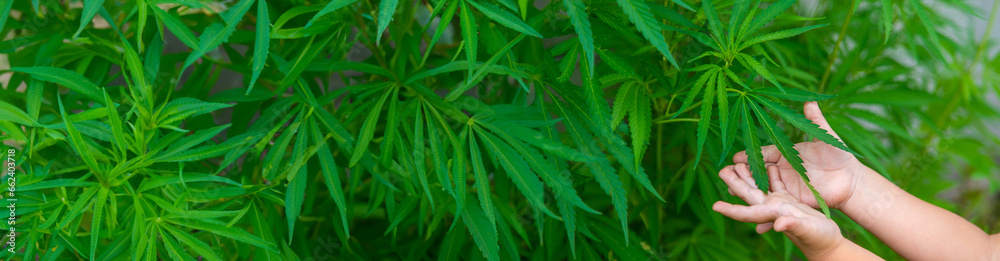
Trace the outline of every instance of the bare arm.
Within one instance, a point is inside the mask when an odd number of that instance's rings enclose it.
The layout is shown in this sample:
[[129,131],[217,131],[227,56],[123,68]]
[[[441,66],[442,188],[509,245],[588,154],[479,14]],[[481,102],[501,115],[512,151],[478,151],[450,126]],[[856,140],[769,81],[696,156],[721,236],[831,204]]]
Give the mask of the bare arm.
[[990,235],[958,215],[914,197],[869,168],[863,168],[862,173],[857,173],[857,180],[850,196],[840,208],[843,212],[882,240],[900,255],[910,260],[995,260],[999,258],[994,251],[1000,244],[1000,237]]
[[813,261],[822,260],[883,260],[871,252],[848,240],[842,238],[839,244],[833,249],[830,252],[814,254],[813,256],[807,256],[808,259]]

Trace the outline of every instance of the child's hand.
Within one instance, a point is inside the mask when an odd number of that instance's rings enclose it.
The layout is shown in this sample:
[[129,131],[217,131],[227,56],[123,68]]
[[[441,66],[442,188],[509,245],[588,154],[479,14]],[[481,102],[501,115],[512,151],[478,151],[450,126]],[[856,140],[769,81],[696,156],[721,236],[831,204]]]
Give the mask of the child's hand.
[[[822,142],[823,141],[814,141],[795,144],[795,148],[799,153],[812,184],[825,200],[829,207],[839,209],[850,199],[860,175],[870,169],[865,166],[852,154]],[[762,147],[763,156],[765,163],[775,164],[780,172],[781,179],[785,181],[785,190],[800,201],[814,208],[819,207],[812,193],[798,174],[777,149],[774,145]],[[806,117],[838,139],[840,138],[832,129],[822,114],[816,102],[807,102],[804,106],[804,113]],[[748,163],[745,151],[736,154],[733,160],[735,164]]]
[[738,164],[734,166],[727,166],[718,174],[729,187],[731,193],[747,202],[750,206],[734,205],[720,200],[714,204],[713,210],[738,221],[758,223],[757,233],[765,233],[772,228],[776,231],[782,232],[792,240],[809,259],[821,258],[833,251],[841,242],[845,241],[837,225],[818,211],[800,202],[798,198],[788,193],[777,166],[769,165],[767,169],[772,192],[766,194],[757,188],[750,172],[745,164]]

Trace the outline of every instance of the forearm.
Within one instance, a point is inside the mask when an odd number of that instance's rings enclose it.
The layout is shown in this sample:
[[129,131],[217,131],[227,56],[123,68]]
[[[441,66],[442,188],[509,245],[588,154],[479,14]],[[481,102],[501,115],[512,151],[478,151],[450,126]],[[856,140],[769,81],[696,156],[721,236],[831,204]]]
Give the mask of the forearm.
[[859,173],[856,187],[851,197],[841,208],[844,213],[875,235],[903,257],[912,260],[985,260],[991,258],[991,239],[989,235],[960,216],[919,199],[904,191],[877,173],[866,168],[866,173]]
[[882,258],[852,242],[843,238],[834,248],[826,252],[808,253],[804,253],[808,259],[812,261],[825,260],[883,260]]

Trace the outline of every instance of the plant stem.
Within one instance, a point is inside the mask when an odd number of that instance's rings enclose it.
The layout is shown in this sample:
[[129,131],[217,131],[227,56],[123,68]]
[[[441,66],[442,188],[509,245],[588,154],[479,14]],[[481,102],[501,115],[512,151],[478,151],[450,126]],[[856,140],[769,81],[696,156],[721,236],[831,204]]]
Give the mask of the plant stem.
[[701,119],[695,118],[674,118],[676,119],[672,119],[660,120],[653,122],[657,124],[662,124],[676,122],[697,122]]
[[656,120],[673,117],[676,114],[684,113],[689,111],[695,108],[700,106],[702,102],[700,101],[689,106],[683,111],[671,113],[665,115],[657,118]]
[[820,83],[819,89],[819,93],[823,93],[830,75],[832,67],[837,57],[840,45],[845,37],[848,26],[856,8],[858,0],[855,0],[851,7],[843,24],[834,47],[834,48],[828,57],[828,64],[822,77]]

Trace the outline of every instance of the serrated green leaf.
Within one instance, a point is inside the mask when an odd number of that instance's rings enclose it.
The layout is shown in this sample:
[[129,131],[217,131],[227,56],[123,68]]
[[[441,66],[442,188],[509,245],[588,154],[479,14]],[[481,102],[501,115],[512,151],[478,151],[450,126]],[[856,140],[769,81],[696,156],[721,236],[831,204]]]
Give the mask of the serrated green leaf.
[[[422,103],[418,103],[414,111],[413,146],[413,159],[416,165],[414,174],[418,176],[420,184],[426,195],[428,200],[431,204],[431,209],[434,209],[434,200],[427,182],[426,165],[424,145],[424,140],[425,122]],[[433,128],[433,124],[428,124],[428,127]],[[447,181],[442,181],[443,185]]]
[[157,122],[160,126],[172,124],[187,118],[205,114],[221,109],[234,106],[229,104],[205,102],[197,99],[185,97],[181,98],[175,99],[166,104],[163,108],[157,115]]
[[[800,157],[798,151],[794,149],[794,145],[791,141],[777,125],[775,121],[763,111],[763,109],[754,102],[748,102],[747,105],[757,116],[764,130],[775,144],[777,149],[788,162],[800,175],[814,193],[814,197],[821,207],[826,216],[830,217],[830,212],[824,201],[810,184],[810,179],[806,174],[806,170]],[[753,172],[754,179],[758,183],[758,187],[762,190],[768,189],[768,177],[765,169],[760,175],[758,172]],[[753,97],[762,102],[767,100]],[[758,168],[763,169],[764,165]],[[816,129],[819,129],[817,125]]]
[[714,102],[716,99],[716,92],[725,92],[725,90],[718,90],[716,84],[719,79],[726,79],[722,77],[719,77],[719,73],[714,73],[708,80],[705,86],[705,92],[702,101],[699,120],[697,126],[697,148],[695,156],[695,160],[693,166],[697,166],[700,161],[700,158],[703,153],[704,144],[708,135],[708,131],[711,126],[711,118],[713,115],[713,110]]
[[309,20],[305,27],[306,28],[310,28],[313,24],[317,20],[324,15],[335,11],[345,6],[355,3],[358,0],[333,0],[327,4]]
[[[517,124],[504,124],[504,129],[499,126],[481,121],[477,123],[489,130],[493,131],[496,135],[500,137],[512,148],[520,155],[529,166],[553,191],[557,198],[562,198],[586,211],[596,214],[600,213],[586,205],[578,195],[576,190],[572,186],[571,182],[568,178],[561,175],[554,165],[540,157],[541,154],[528,146],[515,137],[521,134],[514,132],[509,132],[511,126]],[[542,133],[537,133],[537,137],[542,137]]]
[[[291,67],[279,66],[279,68],[285,75],[279,84],[280,88],[290,87],[288,86],[299,87],[295,84],[303,84],[300,76],[305,69],[319,54],[337,34],[331,34],[317,44],[315,41],[315,36],[311,37],[309,42],[292,64],[285,64]],[[308,95],[307,92],[302,94]]]
[[314,143],[315,141],[321,146],[318,150],[319,160],[324,179],[331,196],[337,206],[341,219],[344,232],[349,238],[349,231],[346,204],[343,188],[341,186],[338,168],[329,147],[323,139],[319,131],[318,126],[314,121],[309,121],[312,122]]
[[200,255],[207,260],[220,261],[224,260],[218,256],[206,243],[194,237],[187,232],[182,231],[169,225],[158,226],[158,227],[164,229],[171,234],[181,243],[185,244],[192,250]]
[[20,109],[4,101],[0,100],[0,120],[8,121],[22,125],[29,126],[36,126],[39,124],[36,122],[24,112]]
[[[279,175],[279,179],[283,176],[290,184],[300,174],[305,174],[307,166],[305,165],[309,158],[316,153],[316,149],[320,146],[311,144],[308,141],[311,137],[309,133],[310,129],[308,125],[300,125],[299,133],[296,135],[292,150],[291,158]],[[306,122],[310,117],[312,111],[304,111],[303,117],[299,119]],[[287,200],[287,192],[286,195],[286,209],[288,204]]]
[[470,0],[466,1],[473,6],[487,17],[492,20],[504,26],[524,34],[540,38],[545,38],[530,26],[519,19],[515,15],[492,4],[486,3],[479,3]]
[[198,45],[187,57],[181,70],[182,72],[199,58],[218,47],[222,43],[227,42],[244,16],[254,1],[252,0],[242,0],[235,5],[230,7],[222,14],[225,24],[214,23],[207,27],[200,36]]
[[301,116],[303,112],[299,112],[299,117],[290,124],[287,129],[285,129],[274,144],[270,149],[264,159],[264,166],[262,172],[263,177],[266,179],[272,179],[282,166],[280,163],[282,161],[293,136],[297,133],[301,124]]
[[[298,169],[298,174],[293,176],[289,181],[286,189],[285,198],[285,207],[286,219],[288,227],[288,242],[292,242],[294,237],[294,228],[299,216],[305,196],[306,183],[307,179],[307,168],[304,166]],[[299,137],[305,137],[305,134],[300,134]]]
[[[88,24],[90,24],[94,17],[102,6],[105,0],[85,0],[84,3],[81,16],[80,17],[80,25],[72,38],[77,38],[79,35]],[[93,259],[93,256],[90,258]]]
[[468,230],[472,236],[474,241],[487,260],[494,261],[500,260],[498,238],[497,232],[495,224],[491,223],[482,209],[475,204],[467,203],[465,210],[461,213],[462,219]]
[[[738,39],[741,41],[751,32],[756,32],[766,24],[782,13],[792,5],[798,1],[794,0],[779,0],[771,4],[758,15],[754,16],[749,16],[746,18],[753,17],[751,21],[742,28],[742,32],[738,35],[742,36]],[[752,10],[751,14],[755,13],[756,9],[756,5]]]
[[860,154],[847,147],[844,143],[821,128],[803,115],[796,112],[785,106],[756,95],[751,96],[773,112],[797,128],[822,141],[833,146],[853,154],[860,158],[864,158]]
[[578,59],[579,47],[581,45],[572,44],[572,48],[571,46],[559,62],[559,68],[560,74],[558,78],[556,78],[557,81],[564,82],[568,81],[573,75],[577,68],[576,64]]
[[753,102],[750,97],[740,96],[737,106],[741,109],[737,111],[740,115],[742,123],[744,145],[748,159],[748,164],[758,188],[763,191],[769,189],[764,159],[762,154],[760,141],[757,135],[757,128],[754,121],[754,112],[751,107]]
[[646,150],[650,136],[652,119],[651,112],[652,108],[650,102],[650,97],[647,95],[645,86],[641,86],[637,84],[631,89],[632,97],[635,101],[629,112],[629,125],[632,136],[632,140],[635,169],[641,168],[641,162]]
[[182,23],[179,17],[172,13],[168,13],[157,6],[151,7],[155,15],[163,25],[167,27],[173,35],[177,37],[182,43],[191,48],[198,48],[198,40],[190,29]]
[[[701,91],[705,87],[709,80],[716,76],[713,76],[721,71],[719,68],[714,68],[704,73],[699,77],[691,88],[686,95],[687,95],[681,105],[676,111],[679,112],[685,111],[688,107],[694,103],[695,98]],[[674,113],[674,115],[670,118],[674,118],[680,115],[680,113]]]
[[240,186],[243,184],[224,177],[199,173],[184,173],[182,178],[180,175],[162,176],[144,179],[136,190],[138,192],[143,192],[151,189],[169,185],[197,182],[216,182],[228,184],[235,186]]
[[59,104],[60,113],[66,126],[67,133],[70,138],[68,141],[73,149],[80,157],[88,167],[88,168],[99,176],[105,171],[98,165],[96,160],[88,144],[69,118],[65,111],[63,104],[61,100],[61,96],[57,95],[57,99]]
[[730,43],[733,43],[737,37],[736,36],[737,33],[741,32],[741,22],[745,19],[750,8],[751,0],[735,0],[732,11],[729,20],[729,33],[727,38]]
[[28,191],[44,189],[48,188],[77,187],[88,187],[93,185],[97,183],[82,181],[86,179],[53,179],[51,180],[47,180],[34,183],[25,183],[16,187],[17,191]]
[[129,146],[125,138],[125,133],[122,129],[122,118],[118,114],[118,110],[115,106],[115,103],[111,100],[111,96],[108,94],[107,90],[102,90],[104,93],[104,102],[108,107],[108,121],[111,126],[111,133],[115,136],[114,143],[115,147],[120,152],[123,159],[125,158]]
[[[654,15],[655,16],[660,19],[664,19],[669,21],[689,28],[698,29],[702,29],[701,27],[695,24],[683,16],[672,9],[666,7],[661,5],[649,2],[647,4]],[[676,2],[681,0],[675,0]]]
[[104,205],[106,204],[108,195],[108,189],[104,187],[100,187],[99,191],[95,200],[91,225],[90,255],[90,259],[93,260],[95,256],[99,238],[101,228],[101,224],[104,223],[103,216]]
[[559,218],[545,206],[544,201],[542,184],[538,176],[531,169],[521,156],[509,145],[503,142],[498,138],[487,132],[478,130],[474,133],[479,136],[483,141],[489,151],[493,152],[499,163],[506,171],[508,176],[535,209],[557,219]]
[[701,0],[702,6],[702,11],[704,14],[710,30],[712,35],[717,41],[721,42],[730,43],[723,41],[723,34],[722,23],[719,18],[718,13],[715,6],[711,0]]
[[185,137],[176,142],[171,144],[170,148],[160,152],[157,157],[170,157],[177,153],[185,151],[195,146],[203,143],[214,137],[232,125],[229,124],[223,125],[204,130],[198,131],[191,135]]
[[463,94],[465,92],[477,84],[485,77],[488,72],[488,68],[492,66],[505,56],[510,49],[525,38],[525,34],[520,34],[501,49],[492,57],[483,64],[463,85],[449,92],[445,98],[446,101],[453,101]]
[[[724,151],[728,140],[726,133],[732,132],[731,130],[733,122],[729,121],[730,117],[728,92],[727,87],[727,75],[719,73],[716,83],[718,85],[716,93],[719,114],[720,130],[722,134],[721,138],[723,139]],[[726,158],[726,154],[720,156],[720,158]]]
[[89,80],[83,76],[75,72],[60,68],[36,66],[37,67],[17,67],[9,69],[12,71],[31,74],[34,79],[58,84],[68,88],[81,94],[92,100],[100,103],[104,103],[104,98],[99,90],[98,86],[94,84]]
[[792,88],[788,89],[783,92],[774,87],[767,87],[765,88],[758,88],[753,90],[752,93],[757,93],[764,94],[779,98],[795,101],[804,102],[815,101],[819,101],[829,99],[838,96],[836,95],[821,94],[805,90],[796,88]]
[[381,0],[378,9],[378,22],[377,20],[378,29],[376,33],[376,43],[380,43],[380,40],[384,32],[392,18],[398,4],[398,0]]
[[751,38],[743,42],[737,50],[738,51],[742,50],[746,48],[763,42],[787,38],[795,36],[803,33],[813,29],[823,27],[830,24],[820,24],[791,29],[783,30],[762,35]]
[[[748,109],[743,106],[743,102],[739,101],[743,98],[739,98],[736,103],[732,105],[732,109],[728,109],[729,117],[725,118],[720,117],[720,120],[728,120],[725,127],[722,130],[722,135],[723,149],[722,156],[720,156],[719,161],[716,165],[722,165],[729,157],[729,152],[732,148],[734,144],[736,135],[738,131],[740,117],[742,117],[743,111]],[[726,99],[728,103],[728,94]],[[720,105],[720,112],[722,109]]]
[[[163,240],[165,247],[164,247],[170,257],[174,260],[179,260],[190,261],[195,260],[190,256],[186,252],[174,238],[168,236],[164,236],[159,238]],[[160,228],[156,228],[160,231],[157,232],[161,235],[165,233]]]
[[155,158],[155,160],[165,162],[183,162],[196,161],[221,156],[226,154],[231,151],[248,143],[249,142],[239,139],[231,139],[216,145],[207,145],[185,151],[179,152],[169,157],[164,156]]
[[729,78],[731,80],[744,88],[744,89],[751,90],[751,88],[745,83],[743,81],[740,77],[736,75],[733,71],[728,68],[723,68],[724,72]]
[[112,260],[120,255],[128,249],[128,242],[130,241],[131,235],[126,235],[125,237],[121,237],[110,244],[102,253],[96,260],[107,261]]
[[660,29],[660,24],[653,16],[645,2],[641,0],[617,0],[617,2],[631,22],[635,25],[639,32],[676,68],[680,68],[670,51],[665,39]]
[[697,11],[696,10],[682,0],[670,0],[674,3],[684,8],[693,12]]
[[482,122],[478,122],[494,131],[506,133],[510,136],[527,143],[528,144],[565,159],[581,162],[589,162],[597,159],[589,157],[578,151],[565,145],[561,142],[545,138],[541,132],[518,124],[510,121],[505,120],[495,119],[492,124],[485,124]]
[[626,60],[618,56],[612,52],[606,50],[602,48],[597,48],[598,55],[602,58],[602,64],[606,64],[616,72],[629,77],[634,78],[638,78],[636,72],[635,68],[629,64]]
[[627,82],[629,83],[622,84],[617,93],[614,102],[612,106],[612,117],[611,122],[609,127],[612,131],[618,128],[618,126],[623,120],[628,113],[628,109],[634,106],[635,100],[630,95],[630,90],[637,84],[633,82]]
[[270,34],[270,26],[269,11],[265,0],[258,0],[257,11],[257,20],[255,30],[256,32],[255,37],[252,70],[252,74],[250,82],[247,86],[246,94],[249,95],[266,63],[269,46]]
[[477,59],[478,33],[478,27],[474,19],[475,19],[470,8],[466,5],[466,0],[459,0],[461,10],[460,15],[460,25],[468,66],[467,81],[471,81],[473,73],[475,69]]
[[[367,152],[367,148],[374,135],[375,129],[384,104],[385,102],[393,91],[392,89],[383,90],[383,95],[376,103],[366,119],[360,133],[360,137],[350,160],[349,167],[353,167],[362,157]],[[389,87],[393,89],[398,87]]]
[[[444,3],[445,1],[449,1],[448,7],[441,16],[441,21],[440,19],[439,25],[443,24],[446,25],[451,24],[451,21],[457,9],[460,4],[458,2],[464,0],[442,0],[441,3]],[[434,47],[447,28],[450,28],[447,26],[438,26],[435,31],[431,39],[428,43],[428,48],[426,49],[422,58],[422,63],[426,61]],[[437,13],[438,8],[433,11]]]
[[274,245],[241,229],[231,228],[225,227],[225,224],[217,223],[212,223],[197,219],[171,218],[167,218],[166,221],[187,228],[201,230],[212,233],[216,235],[228,238],[253,245],[263,249],[274,250],[273,246]]
[[161,209],[171,213],[162,217],[175,218],[189,218],[200,219],[217,218],[236,215],[239,211],[227,211],[205,210],[197,210],[183,209],[174,205],[162,198],[149,194],[144,194],[143,196],[156,204]]
[[564,0],[563,3],[566,12],[577,34],[577,38],[583,48],[584,54],[590,70],[590,74],[593,75],[595,55],[594,39],[587,13],[586,8],[581,0]]
[[76,220],[77,216],[81,214],[86,206],[88,206],[91,201],[91,198],[97,193],[101,186],[93,186],[86,189],[77,199],[69,209],[66,216],[63,219],[63,221],[59,223],[59,228],[63,228],[67,226],[72,221]]
[[[486,216],[492,224],[496,223],[496,218],[494,214],[494,208],[492,204],[490,189],[490,182],[487,176],[480,150],[476,141],[475,135],[468,135],[469,149],[471,158],[470,161],[476,180],[475,184],[477,188],[477,192],[479,196],[481,206]],[[468,131],[467,134],[472,134],[472,131]]]
[[756,73],[760,75],[767,80],[776,86],[783,92],[785,92],[784,88],[778,82],[775,78],[762,64],[752,57],[742,53],[740,53],[735,56],[739,62],[746,67],[753,70]]

